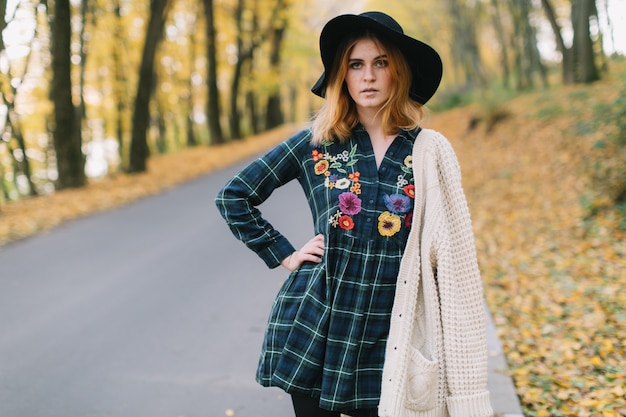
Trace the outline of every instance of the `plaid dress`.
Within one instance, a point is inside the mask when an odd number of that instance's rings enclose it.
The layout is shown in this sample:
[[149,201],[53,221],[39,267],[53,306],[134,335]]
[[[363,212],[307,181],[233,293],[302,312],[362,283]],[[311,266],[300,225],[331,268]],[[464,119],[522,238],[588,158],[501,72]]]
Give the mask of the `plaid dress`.
[[389,148],[378,169],[369,137],[363,126],[357,126],[346,143],[330,142],[316,147],[310,144],[311,133],[308,129],[298,133],[247,167],[228,183],[217,196],[216,204],[235,235],[260,256],[269,267],[275,267],[295,250],[293,246],[264,219],[256,207],[268,198],[274,189],[294,179],[298,180],[304,189],[314,220],[315,234],[322,233],[325,237],[325,251],[322,263],[306,263],[291,273],[278,293],[270,314],[257,373],[257,381],[264,386],[279,386],[287,392],[320,397],[320,407],[337,411],[376,408],[379,402],[385,349],[399,266],[411,225],[414,193],[411,153],[416,132],[401,131]]

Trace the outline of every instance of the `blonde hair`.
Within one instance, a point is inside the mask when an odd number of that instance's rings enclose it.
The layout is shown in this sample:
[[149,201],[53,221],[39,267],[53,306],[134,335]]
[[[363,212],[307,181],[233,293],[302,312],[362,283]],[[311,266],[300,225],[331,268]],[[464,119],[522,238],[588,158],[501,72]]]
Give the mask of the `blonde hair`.
[[409,97],[409,92],[412,81],[412,73],[402,52],[394,45],[370,32],[365,32],[347,38],[340,44],[332,66],[326,74],[327,80],[325,103],[315,116],[313,120],[313,135],[311,141],[315,146],[327,141],[335,141],[344,142],[349,138],[353,129],[359,122],[356,106],[349,94],[345,84],[345,80],[348,69],[348,59],[356,43],[364,39],[371,39],[386,53],[389,59],[389,69],[393,82],[390,97],[380,110],[384,132],[388,134],[396,134],[400,128],[412,130],[416,128],[426,115],[426,107]]

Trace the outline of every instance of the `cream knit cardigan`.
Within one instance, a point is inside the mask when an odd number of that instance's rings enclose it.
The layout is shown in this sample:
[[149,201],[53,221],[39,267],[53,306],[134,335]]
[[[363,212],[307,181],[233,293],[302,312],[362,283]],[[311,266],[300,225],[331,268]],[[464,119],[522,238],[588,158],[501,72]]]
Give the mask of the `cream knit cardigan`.
[[485,316],[482,284],[479,272],[469,211],[462,187],[460,169],[455,153],[446,138],[434,130],[424,129],[417,136],[413,154],[413,165],[416,189],[413,224],[399,272],[384,366],[379,417],[489,417],[493,415],[487,388],[487,350]]

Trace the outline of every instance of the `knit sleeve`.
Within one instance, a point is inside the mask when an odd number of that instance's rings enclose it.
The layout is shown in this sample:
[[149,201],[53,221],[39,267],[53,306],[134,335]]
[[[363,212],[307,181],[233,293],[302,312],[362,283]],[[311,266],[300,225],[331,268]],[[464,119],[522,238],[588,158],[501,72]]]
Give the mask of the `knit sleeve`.
[[220,213],[236,238],[244,242],[246,246],[252,250],[271,268],[277,267],[288,256],[295,251],[293,245],[267,221],[257,207],[267,199],[275,189],[298,177],[301,171],[301,158],[302,148],[308,146],[310,138],[310,132],[306,130],[295,135],[249,165],[240,172],[224,186],[215,198],[215,202]]
[[436,138],[438,171],[444,215],[445,238],[441,243],[437,251],[436,277],[440,298],[441,320],[447,384],[449,392],[447,400],[448,410],[451,417],[489,417],[493,415],[487,388],[488,365],[483,287],[478,267],[475,245],[469,210],[462,187],[460,168],[455,154],[449,142],[439,134]]

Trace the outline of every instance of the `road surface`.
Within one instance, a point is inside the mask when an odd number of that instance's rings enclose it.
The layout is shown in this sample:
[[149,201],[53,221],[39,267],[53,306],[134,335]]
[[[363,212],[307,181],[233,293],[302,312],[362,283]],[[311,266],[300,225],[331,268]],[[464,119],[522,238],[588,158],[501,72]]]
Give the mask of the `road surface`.
[[[218,190],[242,165],[238,165],[125,207],[70,222],[47,233],[0,248],[0,417],[190,417],[194,416],[281,417],[292,416],[290,400],[279,390],[261,388],[253,379],[269,307],[286,274],[279,269],[269,271],[262,261],[232,237],[212,202]],[[277,191],[277,198],[265,205],[264,213],[297,244],[306,241],[308,212],[302,191],[294,184]],[[299,215],[306,221],[291,230]]]

